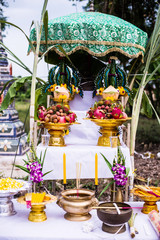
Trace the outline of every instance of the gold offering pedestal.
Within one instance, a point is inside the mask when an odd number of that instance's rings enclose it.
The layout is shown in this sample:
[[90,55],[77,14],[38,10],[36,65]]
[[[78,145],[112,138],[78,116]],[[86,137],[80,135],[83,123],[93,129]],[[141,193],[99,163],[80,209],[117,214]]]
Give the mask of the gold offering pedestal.
[[[45,194],[44,201],[41,203],[32,203],[31,206],[31,210],[29,215],[28,220],[34,222],[42,222],[46,220],[47,220],[47,218],[46,214],[44,210],[46,207],[45,205],[49,203],[53,202],[57,200],[57,197],[56,197],[52,195],[47,194],[46,196]],[[26,204],[25,196],[22,196],[18,198],[17,201],[22,204]]]
[[[150,195],[152,196],[146,196],[142,194],[139,193],[137,188],[133,188],[131,192],[136,196],[137,196],[143,200],[144,202],[143,207],[141,211],[142,213],[147,214],[151,212],[153,210],[157,210],[155,211],[159,212],[157,205],[156,201],[157,202],[159,199],[160,201],[160,197],[157,197],[153,195],[154,196]],[[159,190],[160,192],[160,187],[149,187],[153,190]]]
[[120,119],[96,119],[86,118],[86,120],[90,120],[96,124],[96,125],[100,126],[100,133],[103,135],[99,137],[97,145],[100,146],[111,147],[110,138],[110,137],[117,136],[118,136],[118,126],[122,125],[122,124],[131,119],[132,118]]
[[43,124],[46,129],[48,129],[48,133],[50,134],[49,145],[50,146],[62,147],[66,146],[65,143],[64,139],[64,135],[65,131],[70,127],[68,126],[75,124],[80,124],[78,123],[52,123],[48,122],[50,123],[40,122],[42,123],[43,123]]

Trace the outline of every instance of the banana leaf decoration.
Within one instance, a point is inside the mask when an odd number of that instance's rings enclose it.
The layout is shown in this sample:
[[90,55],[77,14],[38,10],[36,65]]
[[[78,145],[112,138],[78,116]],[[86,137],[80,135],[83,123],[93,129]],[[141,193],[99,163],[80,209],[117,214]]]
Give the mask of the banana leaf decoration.
[[[70,67],[63,61],[57,65],[53,67],[49,70],[48,80],[42,89],[42,93],[46,93],[51,94],[51,93],[54,89],[55,86],[66,86],[66,87],[69,91],[71,95],[75,92],[79,93],[82,98],[83,96],[83,91],[80,85],[81,80],[79,74],[75,69]],[[72,91],[75,89],[76,89],[76,91]]]
[[95,86],[93,93],[93,98],[96,94],[97,89],[104,88],[104,89],[110,86],[111,85],[116,88],[121,87],[123,87],[126,93],[129,94],[129,89],[127,86],[127,80],[125,72],[118,66],[117,67],[116,63],[114,59],[112,59],[110,64],[107,65],[107,67],[103,68],[98,74],[94,82]]

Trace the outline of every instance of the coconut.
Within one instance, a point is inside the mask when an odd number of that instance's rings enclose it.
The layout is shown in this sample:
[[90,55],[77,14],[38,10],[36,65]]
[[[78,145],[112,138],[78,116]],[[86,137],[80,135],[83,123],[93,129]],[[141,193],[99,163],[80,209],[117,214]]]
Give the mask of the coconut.
[[57,86],[59,87],[55,88],[54,94],[54,98],[57,99],[62,95],[64,95],[68,98],[66,98],[67,100],[70,96],[70,94],[69,90],[64,87]]
[[111,97],[115,100],[117,100],[119,95],[119,91],[112,86],[111,85],[103,91],[102,95],[103,99],[107,99],[107,98]]

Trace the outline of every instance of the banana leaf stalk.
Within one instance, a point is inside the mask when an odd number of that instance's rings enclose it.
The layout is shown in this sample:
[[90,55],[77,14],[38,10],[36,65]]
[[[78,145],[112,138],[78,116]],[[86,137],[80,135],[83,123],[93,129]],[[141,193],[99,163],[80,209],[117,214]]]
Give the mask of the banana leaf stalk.
[[48,2],[48,0],[45,0],[44,3],[42,11],[40,25],[39,25],[38,21],[35,25],[35,27],[37,34],[37,39],[36,50],[34,54],[33,75],[32,73],[32,77],[31,92],[30,112],[30,143],[34,143],[34,138],[36,138],[36,136],[34,136],[34,120],[35,102],[35,96],[36,80],[37,72],[38,58],[40,45],[41,35],[43,23],[43,19],[46,11],[46,7]]
[[[132,173],[134,170],[134,157],[135,145],[136,135],[138,124],[141,106],[142,99],[145,87],[148,82],[152,79],[153,75],[157,72],[160,67],[160,64],[156,67],[154,71],[148,76],[148,73],[150,65],[156,53],[157,49],[160,50],[160,6],[159,8],[155,25],[151,38],[150,43],[150,47],[147,55],[146,64],[144,70],[143,76],[138,90],[133,102],[132,118],[131,123],[131,142],[130,151],[131,157]],[[130,188],[134,187],[133,186],[134,176],[132,176],[130,184]],[[133,197],[132,195],[131,198]]]
[[137,213],[135,214],[132,212],[131,218],[129,219],[128,224],[129,225],[131,238],[134,238],[135,237],[135,233],[137,233],[137,231],[134,225],[135,219],[137,215]]

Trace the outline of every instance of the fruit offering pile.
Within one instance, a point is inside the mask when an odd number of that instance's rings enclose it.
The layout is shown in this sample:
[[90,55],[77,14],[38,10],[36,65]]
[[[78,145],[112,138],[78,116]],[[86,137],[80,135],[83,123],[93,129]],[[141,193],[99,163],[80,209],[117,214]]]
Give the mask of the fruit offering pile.
[[127,115],[124,111],[123,113],[123,108],[121,103],[119,102],[121,101],[115,101],[102,99],[98,102],[95,102],[94,106],[89,109],[87,113],[87,117],[89,118],[96,119],[126,119],[127,117]]
[[38,116],[39,120],[43,121],[47,123],[51,122],[52,123],[72,123],[76,121],[77,117],[75,113],[71,111],[66,107],[60,104],[56,104],[58,105],[53,105],[46,109],[44,106],[40,106],[38,109]]

